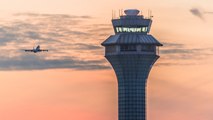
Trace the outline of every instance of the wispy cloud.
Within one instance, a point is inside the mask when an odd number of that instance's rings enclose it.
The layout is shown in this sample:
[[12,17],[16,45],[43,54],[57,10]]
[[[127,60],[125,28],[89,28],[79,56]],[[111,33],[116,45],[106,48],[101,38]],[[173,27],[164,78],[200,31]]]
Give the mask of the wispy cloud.
[[[100,43],[106,39],[109,35],[113,34],[113,30],[111,24],[89,24],[94,17],[86,16],[75,16],[63,14],[48,14],[26,13],[15,13],[16,19],[12,21],[8,21],[7,23],[0,23],[0,50],[5,52],[0,52],[0,70],[29,70],[61,68],[66,68],[82,70],[85,69],[106,69],[110,68],[110,64],[103,58],[104,50]],[[183,44],[179,43],[163,42],[164,46],[160,50],[161,59],[157,62],[158,66],[183,65],[191,65],[196,63],[188,62],[194,59],[202,59],[206,57],[211,54],[207,51],[212,51],[207,48],[189,48]],[[36,44],[40,44],[42,48],[51,50],[47,53],[35,54],[27,54],[22,50],[32,48]]]
[[[100,51],[102,50],[98,40],[100,37],[93,38],[95,35],[89,30],[94,29],[93,25],[88,25],[86,21],[93,19],[91,16],[77,16],[62,14],[48,14],[26,13],[13,14],[17,17],[14,21],[0,24],[0,50],[5,52],[4,54],[0,54],[1,58],[0,63],[0,70],[32,70],[45,69],[68,68],[73,69],[84,70],[109,69],[110,67],[106,63],[103,56],[97,55]],[[25,53],[21,50],[32,48],[36,44],[41,44],[41,46],[50,50],[48,53],[34,54]],[[99,26],[94,27],[99,29]],[[96,59],[98,56],[99,59]],[[88,27],[81,27],[86,26]]]
[[159,61],[158,61],[156,65],[159,66],[170,66],[179,65],[177,66],[184,65],[195,65],[202,64],[202,63],[198,61],[206,59],[213,55],[211,52],[212,49],[210,48],[192,48],[183,44],[177,43],[173,43],[163,42],[164,46],[162,47],[161,48],[160,53],[160,57],[161,57]]
[[100,46],[91,44],[80,43],[76,43],[74,48],[80,50],[99,50],[103,48],[99,45]]
[[204,14],[200,9],[196,8],[192,8],[191,10],[190,8],[190,12],[194,15],[198,17],[199,17],[199,18],[204,20]]
[[169,47],[182,48],[184,47],[184,44],[176,43],[162,42],[162,43],[165,47]]
[[194,15],[198,17],[203,20],[205,19],[204,16],[204,14],[213,14],[213,12],[209,11],[203,11],[202,9],[198,8],[192,8],[191,10],[190,8],[190,12]]
[[5,58],[0,60],[0,70],[37,70],[46,69],[65,68],[81,70],[90,70],[105,69],[109,69],[110,67],[102,64],[106,61],[104,60],[82,60],[78,58],[73,57],[68,57],[66,56],[59,59],[48,59],[43,56],[27,54],[22,54],[21,56],[15,57]]
[[66,19],[64,18],[73,19],[80,19],[78,18],[83,19],[89,19],[93,17],[89,16],[79,16],[64,14],[47,14],[41,13],[43,14],[39,13],[16,13],[12,15],[16,16],[20,16],[35,17],[41,17],[48,18],[46,17],[53,18],[61,18]]

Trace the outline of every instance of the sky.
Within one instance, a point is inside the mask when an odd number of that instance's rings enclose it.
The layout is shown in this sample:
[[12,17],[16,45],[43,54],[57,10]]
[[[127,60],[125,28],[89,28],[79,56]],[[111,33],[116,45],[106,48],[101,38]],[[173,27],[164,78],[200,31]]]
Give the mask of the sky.
[[[114,71],[104,57],[104,49],[100,44],[111,35],[114,34],[111,23],[112,15],[112,10],[117,11],[117,18],[119,9],[126,9],[133,8],[141,10],[143,15],[147,16],[148,10],[151,10],[154,17],[152,27],[150,34],[160,41],[164,46],[160,48],[160,58],[155,64],[150,73],[147,84],[147,120],[178,120],[182,119],[193,120],[212,120],[213,102],[213,77],[211,69],[213,66],[213,36],[212,32],[213,20],[212,0],[177,0],[133,0],[37,0],[1,0],[0,9],[0,106],[0,120],[103,120],[116,120],[118,115],[117,90],[117,81]],[[48,53],[31,54],[22,52],[26,49],[32,48],[39,43],[43,49],[49,49]]]

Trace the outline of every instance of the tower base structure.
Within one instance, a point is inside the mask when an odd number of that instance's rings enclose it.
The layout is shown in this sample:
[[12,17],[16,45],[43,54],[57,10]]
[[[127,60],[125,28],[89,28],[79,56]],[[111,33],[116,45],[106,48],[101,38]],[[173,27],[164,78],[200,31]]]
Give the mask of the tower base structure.
[[115,71],[117,77],[118,83],[119,103],[119,120],[146,120],[146,84],[149,73],[152,67],[152,66],[159,57],[160,56],[154,55],[144,55],[131,54],[127,55],[114,55],[106,56],[107,60],[111,63],[112,66]]

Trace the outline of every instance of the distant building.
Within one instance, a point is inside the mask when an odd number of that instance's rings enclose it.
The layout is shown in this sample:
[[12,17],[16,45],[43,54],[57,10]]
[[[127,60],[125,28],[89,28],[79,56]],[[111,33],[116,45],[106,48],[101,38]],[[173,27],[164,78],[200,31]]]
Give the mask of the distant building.
[[146,120],[146,82],[150,71],[153,65],[159,57],[159,46],[163,45],[155,39],[152,35],[148,34],[150,30],[152,21],[151,18],[144,18],[143,15],[139,15],[139,11],[134,9],[124,10],[125,15],[121,15],[119,19],[112,19],[112,22],[115,33],[115,35],[112,35],[101,44],[105,47],[105,55],[106,59],[110,62],[116,74],[118,80],[119,104],[119,120]]

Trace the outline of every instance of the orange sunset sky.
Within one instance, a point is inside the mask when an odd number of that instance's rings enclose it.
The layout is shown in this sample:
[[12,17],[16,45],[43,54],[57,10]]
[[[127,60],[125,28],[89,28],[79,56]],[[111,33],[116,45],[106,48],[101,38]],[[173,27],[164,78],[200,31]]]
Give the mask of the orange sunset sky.
[[[143,11],[143,15],[147,17],[147,11],[151,9],[154,16],[151,32],[151,34],[165,45],[160,48],[160,58],[154,66],[149,76],[147,91],[147,116],[148,120],[212,120],[213,102],[213,76],[212,72],[213,64],[213,15],[212,0],[123,0],[1,0],[0,5],[0,112],[0,120],[117,120],[117,105],[117,83],[115,74],[109,63],[104,59],[104,48],[100,45],[109,35],[114,34],[111,24],[112,10],[117,11],[117,17],[119,9],[135,8]],[[42,48],[47,48],[50,52],[36,54],[23,52],[23,49],[31,49],[35,44],[40,44]],[[196,8],[195,12],[189,11]]]

